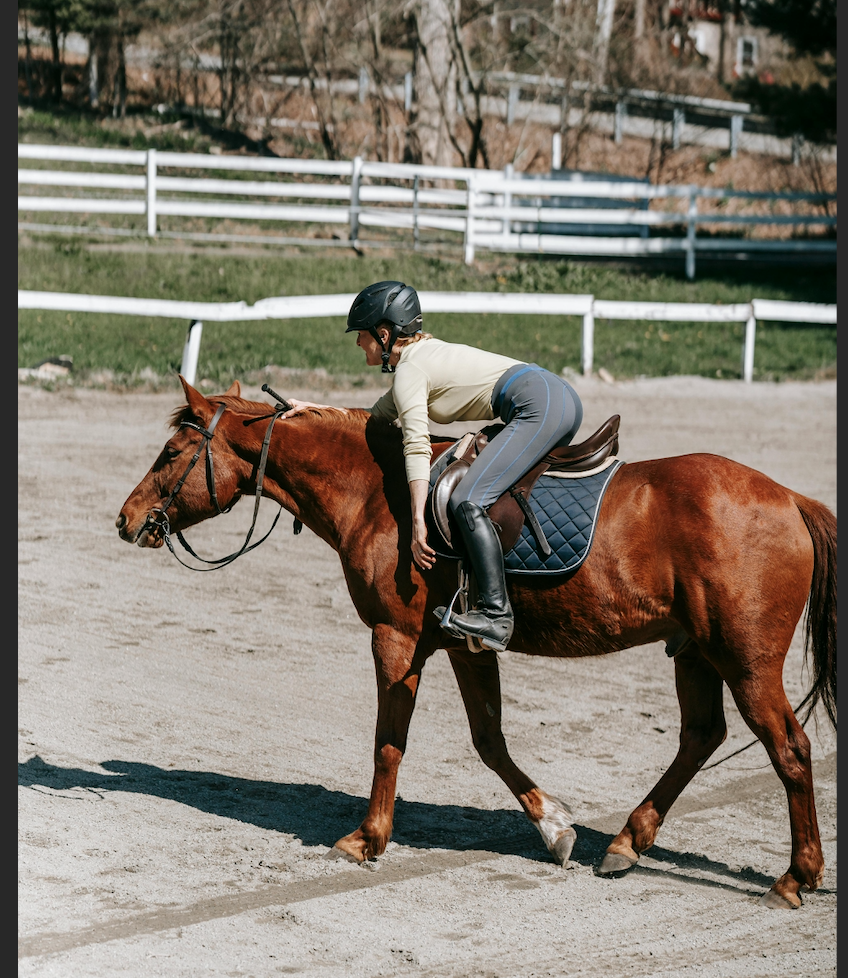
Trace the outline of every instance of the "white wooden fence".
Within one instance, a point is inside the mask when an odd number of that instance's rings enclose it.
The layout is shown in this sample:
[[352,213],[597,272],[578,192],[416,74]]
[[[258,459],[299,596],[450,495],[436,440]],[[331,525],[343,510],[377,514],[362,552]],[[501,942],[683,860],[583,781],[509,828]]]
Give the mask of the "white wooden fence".
[[[814,255],[835,260],[836,240],[774,237],[774,228],[836,227],[835,195],[730,191],[693,185],[650,185],[646,183],[518,177],[502,171],[382,163],[362,160],[334,161],[229,156],[18,144],[18,159],[75,164],[77,169],[19,168],[19,212],[145,216],[149,236],[232,240],[239,236],[160,227],[161,218],[192,218],[344,226],[351,246],[366,245],[361,231],[368,227],[396,233],[410,230],[414,248],[419,245],[421,230],[461,235],[465,261],[471,264],[477,250],[522,253],[622,257],[678,254],[685,259],[687,277],[694,279],[696,252]],[[698,237],[697,230],[710,225],[765,230],[771,237]],[[19,223],[21,229],[109,232],[109,228],[72,225]],[[243,175],[226,178],[198,176],[197,172],[213,170]],[[561,233],[567,225],[590,226],[592,233]],[[67,188],[62,197],[40,188]],[[751,203],[767,213],[742,212]],[[633,227],[633,237],[620,234],[621,226]],[[143,233],[131,228],[110,229],[122,233]],[[326,244],[326,239],[300,239],[315,244]],[[258,241],[286,240],[259,235]],[[606,225],[619,233],[603,234]]]
[[[601,300],[591,295],[467,292],[460,293],[423,291],[418,294],[424,313],[453,313],[582,316],[581,365],[584,376],[590,376],[593,370],[595,322],[597,318],[642,321],[742,322],[746,324],[742,356],[742,377],[746,383],[753,379],[756,320],[804,323],[836,324],[836,305],[755,299],[747,303],[729,304],[665,303]],[[346,316],[356,294],[312,295],[275,297],[260,300],[250,307],[245,302],[221,303],[197,302],[18,290],[18,308],[118,315],[137,315],[189,320],[189,325],[182,356],[181,374],[191,383],[195,382],[203,322],[236,322]]]

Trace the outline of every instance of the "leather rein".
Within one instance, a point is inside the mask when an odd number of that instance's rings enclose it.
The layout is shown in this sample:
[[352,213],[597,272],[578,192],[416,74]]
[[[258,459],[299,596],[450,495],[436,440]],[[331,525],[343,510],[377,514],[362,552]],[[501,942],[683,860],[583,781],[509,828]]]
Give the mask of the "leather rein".
[[[251,525],[240,549],[222,558],[207,560],[199,556],[186,541],[181,531],[176,531],[176,536],[184,549],[194,558],[210,566],[196,567],[184,561],[176,551],[172,542],[170,524],[166,511],[177,496],[205,449],[207,488],[219,516],[230,511],[239,497],[235,498],[226,508],[222,509],[218,500],[215,485],[214,463],[211,444],[218,423],[226,408],[225,404],[220,404],[207,428],[192,422],[181,422],[180,427],[192,428],[200,433],[202,438],[191,460],[164,503],[150,511],[141,532],[157,527],[162,530],[167,547],[179,563],[191,570],[204,572],[221,569],[257,547],[266,540],[274,529],[283,510],[281,506],[269,530],[260,540],[250,544],[257,520],[271,438],[276,420],[291,407],[285,400],[274,393],[267,385],[263,385],[263,390],[275,397],[278,403],[270,416],[270,422],[264,436],[257,473],[254,511]],[[248,425],[265,418],[259,417],[242,423]],[[295,520],[295,533],[299,521]]]

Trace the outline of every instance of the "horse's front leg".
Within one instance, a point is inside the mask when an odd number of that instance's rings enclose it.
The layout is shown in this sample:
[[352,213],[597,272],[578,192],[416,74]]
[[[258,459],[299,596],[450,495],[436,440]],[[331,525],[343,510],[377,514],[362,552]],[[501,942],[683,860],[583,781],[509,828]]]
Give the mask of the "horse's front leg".
[[429,654],[416,651],[416,637],[406,635],[387,625],[377,625],[372,632],[372,647],[377,675],[378,695],[378,711],[375,740],[374,773],[368,812],[360,828],[336,842],[335,847],[360,862],[375,858],[384,852],[391,836],[398,770],[406,747],[409,724],[412,716],[422,668]]
[[564,865],[569,859],[577,834],[572,826],[572,813],[564,802],[544,792],[523,772],[516,765],[509,754],[502,731],[501,718],[501,695],[497,654],[492,651],[474,653],[449,651],[450,659],[466,709],[474,745],[484,763],[500,777],[518,800],[529,818],[538,829],[548,849],[558,864]]

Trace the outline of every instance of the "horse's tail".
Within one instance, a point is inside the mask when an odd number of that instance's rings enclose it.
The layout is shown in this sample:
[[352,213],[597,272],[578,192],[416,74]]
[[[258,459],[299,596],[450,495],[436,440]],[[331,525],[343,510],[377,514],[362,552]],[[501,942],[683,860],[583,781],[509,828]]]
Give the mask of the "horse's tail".
[[812,540],[814,552],[813,576],[808,601],[805,626],[805,656],[812,673],[812,686],[797,710],[806,709],[802,722],[806,723],[820,701],[836,730],[837,666],[837,545],[836,518],[833,512],[823,504],[804,496],[792,494]]

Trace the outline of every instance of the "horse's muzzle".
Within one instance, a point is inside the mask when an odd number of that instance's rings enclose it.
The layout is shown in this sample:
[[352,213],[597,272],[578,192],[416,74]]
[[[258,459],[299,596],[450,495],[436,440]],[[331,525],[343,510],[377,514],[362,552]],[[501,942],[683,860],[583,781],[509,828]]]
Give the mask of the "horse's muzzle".
[[162,546],[164,541],[160,524],[148,519],[134,530],[130,529],[128,520],[124,513],[120,513],[115,522],[121,539],[129,543],[134,543],[141,547],[150,548],[157,548]]

